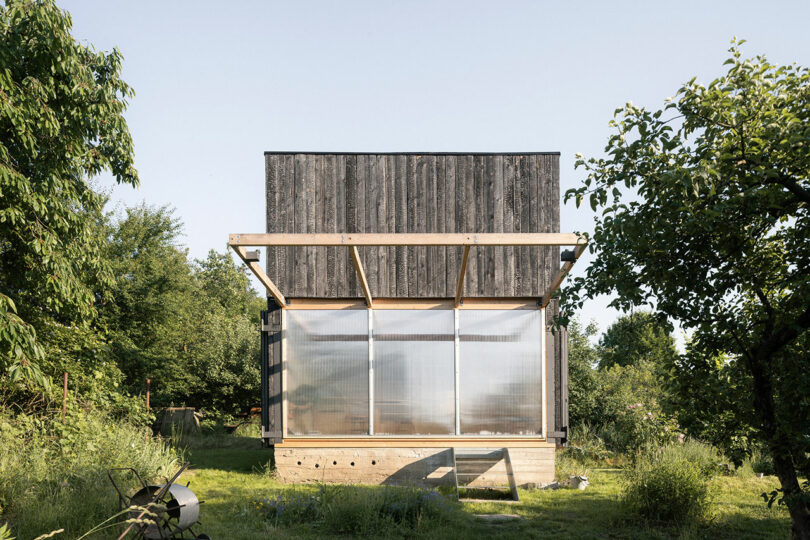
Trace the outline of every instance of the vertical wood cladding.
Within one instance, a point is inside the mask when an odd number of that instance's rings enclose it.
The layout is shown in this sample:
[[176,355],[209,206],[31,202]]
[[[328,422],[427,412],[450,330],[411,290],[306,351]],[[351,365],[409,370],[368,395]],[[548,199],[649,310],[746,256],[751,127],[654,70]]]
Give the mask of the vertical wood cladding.
[[[360,154],[266,153],[267,232],[303,233],[450,232],[468,233],[527,232],[559,232],[559,155],[555,153],[504,154]],[[454,297],[462,250],[457,247],[360,247],[359,251],[373,297]],[[464,296],[507,297],[541,296],[559,267],[559,248],[525,247],[472,247],[464,287]],[[287,297],[363,297],[346,247],[287,247],[267,249],[267,272]]]

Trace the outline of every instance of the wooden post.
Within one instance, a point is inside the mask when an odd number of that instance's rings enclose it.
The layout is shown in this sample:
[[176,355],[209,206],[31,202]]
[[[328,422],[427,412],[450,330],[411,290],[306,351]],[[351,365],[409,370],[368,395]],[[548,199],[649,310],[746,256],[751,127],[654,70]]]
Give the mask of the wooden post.
[[64,372],[63,395],[62,419],[63,424],[65,422],[67,402],[68,380],[68,372]]
[[150,380],[148,377],[146,380],[146,411],[149,412],[150,408]]
[[358,251],[356,246],[350,246],[350,249],[352,260],[366,300],[367,307],[372,308],[372,299],[369,286],[366,278],[362,264],[360,260]]
[[468,244],[464,248],[461,265],[457,286],[457,289],[454,303],[454,307],[457,308],[460,306],[462,299],[464,280],[465,275],[468,262],[470,247]]

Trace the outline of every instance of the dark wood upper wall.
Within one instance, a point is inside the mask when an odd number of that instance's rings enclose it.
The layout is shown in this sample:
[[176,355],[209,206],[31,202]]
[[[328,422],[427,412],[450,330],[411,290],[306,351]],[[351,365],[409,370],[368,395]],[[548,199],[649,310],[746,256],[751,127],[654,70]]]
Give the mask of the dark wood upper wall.
[[[266,159],[267,232],[306,233],[337,232],[357,233],[370,232],[560,232],[559,153],[505,154],[349,154],[283,153],[267,152]],[[454,297],[462,249],[455,247],[358,247],[373,297]],[[473,247],[470,253],[464,288],[466,296],[501,297],[542,295],[559,267],[559,248],[519,247]],[[363,297],[347,248],[328,247],[286,248],[267,249],[267,272],[287,297]]]

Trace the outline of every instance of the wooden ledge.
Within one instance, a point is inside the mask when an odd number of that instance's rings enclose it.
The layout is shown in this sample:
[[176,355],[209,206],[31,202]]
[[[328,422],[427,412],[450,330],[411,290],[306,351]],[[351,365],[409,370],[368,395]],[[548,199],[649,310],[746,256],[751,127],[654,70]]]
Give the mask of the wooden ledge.
[[585,238],[575,233],[237,233],[229,235],[229,246],[406,246],[574,246],[586,242]]
[[556,448],[556,444],[548,442],[543,438],[511,437],[443,437],[420,438],[412,437],[366,437],[342,438],[286,437],[283,443],[276,444],[274,448],[450,448],[500,448],[504,447],[517,448]]

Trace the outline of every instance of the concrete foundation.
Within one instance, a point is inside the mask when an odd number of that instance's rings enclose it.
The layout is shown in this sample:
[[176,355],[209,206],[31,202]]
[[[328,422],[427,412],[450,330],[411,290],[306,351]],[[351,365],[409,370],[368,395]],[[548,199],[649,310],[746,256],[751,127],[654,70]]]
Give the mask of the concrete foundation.
[[[441,485],[454,485],[451,448],[410,447],[342,448],[322,447],[316,448],[294,447],[290,448],[276,447],[275,452],[275,462],[279,479],[287,483],[324,482],[329,483],[406,485],[430,487]],[[517,486],[529,484],[543,485],[554,481],[554,464],[555,450],[553,446],[540,447],[510,447],[509,452]],[[459,472],[476,472],[476,477],[465,477],[471,487],[505,486],[507,482],[505,462],[502,460],[494,464],[459,463]]]

